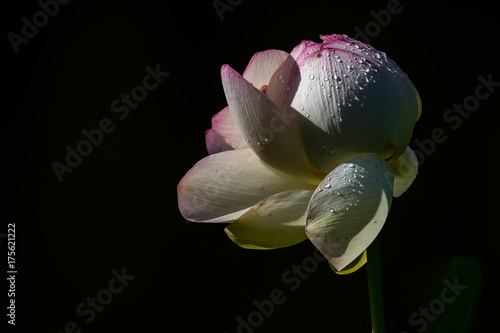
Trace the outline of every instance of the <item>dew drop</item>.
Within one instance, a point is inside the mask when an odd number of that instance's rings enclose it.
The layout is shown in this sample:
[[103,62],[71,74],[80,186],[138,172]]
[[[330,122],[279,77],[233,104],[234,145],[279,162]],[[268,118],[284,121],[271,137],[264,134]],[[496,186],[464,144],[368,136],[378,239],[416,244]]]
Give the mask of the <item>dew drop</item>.
[[314,80],[315,77],[314,74],[310,74],[309,77],[310,80]]

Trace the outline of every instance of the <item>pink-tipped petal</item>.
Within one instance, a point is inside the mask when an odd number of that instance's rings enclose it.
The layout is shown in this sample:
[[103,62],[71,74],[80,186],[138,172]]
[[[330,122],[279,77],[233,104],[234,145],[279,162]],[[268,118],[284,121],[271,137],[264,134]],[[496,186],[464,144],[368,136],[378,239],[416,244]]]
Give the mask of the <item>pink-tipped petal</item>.
[[364,44],[344,36],[322,36],[324,43],[311,44],[301,51],[297,59],[298,68],[291,74],[292,82],[301,81],[297,89],[286,93],[286,102],[295,110],[301,113],[303,117],[297,117],[296,122],[302,134],[307,155],[315,167],[323,172],[329,172],[340,163],[361,153],[375,153],[387,160],[400,156],[408,145],[419,110],[418,95],[408,78],[399,67],[382,53]]

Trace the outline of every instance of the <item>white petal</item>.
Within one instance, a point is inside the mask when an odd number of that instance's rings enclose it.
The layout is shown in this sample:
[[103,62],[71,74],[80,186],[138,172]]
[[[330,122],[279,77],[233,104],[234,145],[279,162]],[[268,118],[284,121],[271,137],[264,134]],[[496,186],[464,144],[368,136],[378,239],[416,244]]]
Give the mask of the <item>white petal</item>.
[[[281,66],[277,69],[271,78],[267,87],[266,94],[273,103],[283,112],[285,111],[283,107],[285,106],[285,96],[292,93],[296,91],[298,86],[299,81],[291,81],[290,75],[296,70],[297,66],[295,59],[291,56],[288,56],[284,61]],[[289,120],[291,117],[285,113],[285,114]]]
[[276,194],[267,198],[255,205],[243,215],[231,224],[225,229],[226,233],[232,241],[244,248],[255,249],[272,249],[285,247],[294,245],[307,239],[305,232],[306,216],[306,210],[313,191],[311,190],[300,190],[298,191],[289,191]]
[[256,88],[227,65],[223,65],[221,72],[223,85],[231,114],[251,149],[266,163],[279,171],[313,184],[318,184],[320,180],[313,172],[305,154],[303,145],[293,126],[286,117],[266,95]]
[[271,49],[257,53],[253,56],[243,74],[243,78],[244,78],[255,86],[256,88],[261,89],[263,86],[268,85],[271,78],[274,73],[288,56],[288,53],[280,50]]
[[208,156],[200,161],[183,177],[178,186],[178,203],[181,214],[188,220],[196,222],[232,222],[240,216],[247,210],[260,201],[274,194],[285,191],[303,189],[311,189],[312,186],[278,172],[267,166],[249,149],[231,150]]
[[398,197],[404,193],[410,186],[415,179],[418,173],[418,160],[414,152],[408,146],[405,153],[396,160],[389,163],[392,168],[394,172],[394,192],[393,196]]
[[231,114],[228,107],[226,107],[214,116],[212,118],[212,128],[218,136],[222,137],[229,145],[235,149],[245,149],[249,147]]
[[340,165],[329,174],[320,184],[311,199],[308,209],[306,232],[309,238],[337,270],[341,270],[358,257],[370,244],[375,238],[381,229],[388,214],[392,198],[393,180],[393,171],[386,162],[374,154],[365,154]]

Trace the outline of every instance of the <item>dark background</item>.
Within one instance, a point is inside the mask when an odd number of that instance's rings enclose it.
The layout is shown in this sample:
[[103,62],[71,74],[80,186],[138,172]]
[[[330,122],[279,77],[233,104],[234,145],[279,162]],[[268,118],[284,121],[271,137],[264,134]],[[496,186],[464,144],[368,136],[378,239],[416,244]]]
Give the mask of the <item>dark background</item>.
[[[1,12],[2,36],[2,138],[3,190],[9,195],[2,213],[1,233],[7,233],[7,223],[16,223],[16,332],[63,332],[67,322],[74,321],[83,332],[236,332],[238,315],[245,319],[256,308],[251,302],[266,300],[274,289],[281,289],[286,299],[254,332],[369,332],[371,327],[365,268],[350,276],[336,276],[323,261],[293,292],[281,275],[313,254],[314,246],[308,241],[293,247],[272,251],[251,251],[238,248],[223,233],[225,225],[185,223],[177,208],[176,184],[194,163],[206,156],[204,133],[212,116],[226,106],[220,79],[220,67],[227,63],[241,73],[255,52],[273,48],[289,51],[303,39],[319,41],[319,34],[346,33],[354,38],[356,26],[363,30],[374,17],[370,12],[386,9],[389,1],[244,1],[224,13],[222,22],[211,1],[166,2],[140,1],[72,1],[59,7],[59,12],[15,53],[6,35],[10,32],[21,34],[22,17],[31,18],[40,8],[36,1],[7,2]],[[408,192],[393,201],[392,210],[381,234],[387,332],[416,332],[422,325],[409,325],[409,316],[441,296],[445,279],[468,287],[434,319],[428,321],[427,332],[484,332],[497,328],[499,290],[497,279],[498,191],[497,128],[500,87],[454,130],[442,120],[444,112],[474,93],[480,76],[500,81],[497,46],[498,34],[498,12],[491,2],[401,1],[403,10],[370,39],[373,46],[385,52],[403,68],[420,92],[424,113],[417,124],[411,146],[417,150],[414,140],[429,140],[434,129],[443,128],[447,141],[437,144],[421,159],[420,174]],[[83,137],[81,130],[96,128],[102,118],[110,118],[116,126],[60,184],[50,164],[54,161],[64,163],[66,144],[74,148]],[[121,121],[110,109],[111,102],[142,82],[146,66],[157,67],[171,74]],[[114,269],[136,277],[88,324],[75,312],[78,305],[107,287]],[[8,286],[5,282],[1,305],[5,310]],[[1,245],[4,258],[7,254],[5,240]],[[2,260],[2,272],[7,271],[6,258]],[[2,324],[9,319],[2,313]]]

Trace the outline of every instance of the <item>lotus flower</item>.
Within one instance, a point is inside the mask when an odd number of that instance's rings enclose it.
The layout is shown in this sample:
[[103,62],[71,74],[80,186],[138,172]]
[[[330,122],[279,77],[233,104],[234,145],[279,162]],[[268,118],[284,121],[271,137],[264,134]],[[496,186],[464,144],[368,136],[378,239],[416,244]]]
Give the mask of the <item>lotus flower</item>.
[[417,173],[417,159],[408,145],[421,109],[419,94],[405,73],[381,51],[343,35],[320,36],[323,42],[303,41],[289,53],[278,50],[269,50],[256,53],[241,76],[227,64],[221,68],[222,83],[228,106],[213,117],[211,129],[206,132],[206,142],[209,155],[201,160],[183,177],[178,186],[178,200],[180,211],[185,219],[195,222],[230,223],[225,230],[230,239],[245,249],[275,249],[294,245],[308,238],[339,272],[360,267],[367,260],[363,253],[380,231],[387,217],[393,197],[401,195],[411,184]]

